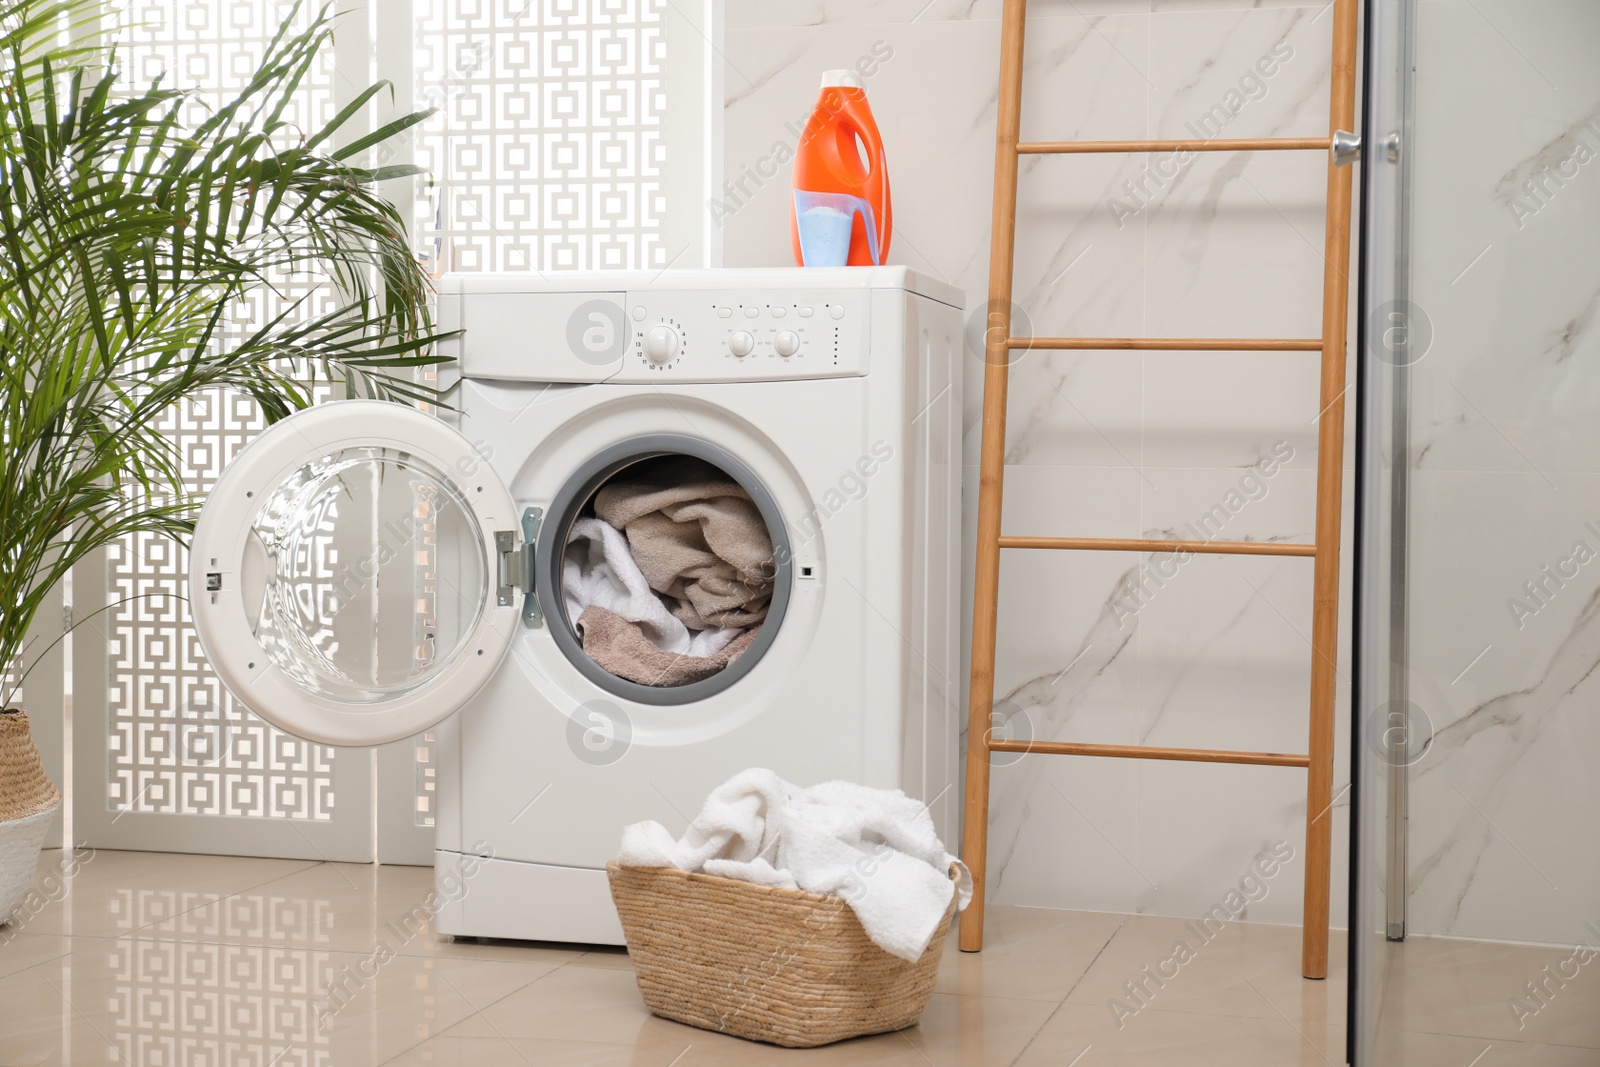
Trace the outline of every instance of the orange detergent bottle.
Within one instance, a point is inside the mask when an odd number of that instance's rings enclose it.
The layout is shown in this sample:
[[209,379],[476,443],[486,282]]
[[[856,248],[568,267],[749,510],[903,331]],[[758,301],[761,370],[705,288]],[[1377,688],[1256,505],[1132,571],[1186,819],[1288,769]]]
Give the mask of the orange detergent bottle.
[[889,182],[882,139],[867,102],[864,83],[855,70],[832,70],[823,73],[819,101],[805,125],[795,157],[792,182],[791,235],[795,261],[802,266],[881,265],[887,256],[892,226]]

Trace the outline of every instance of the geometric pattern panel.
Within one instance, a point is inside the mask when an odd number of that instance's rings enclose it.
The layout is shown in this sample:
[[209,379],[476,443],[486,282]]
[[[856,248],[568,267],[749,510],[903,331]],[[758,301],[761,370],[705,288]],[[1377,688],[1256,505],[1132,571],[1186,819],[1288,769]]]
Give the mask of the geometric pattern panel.
[[665,210],[663,121],[667,104],[663,78],[666,60],[663,15],[667,0],[414,0],[416,106],[437,109],[414,144],[414,161],[424,169],[416,232],[435,271],[502,271],[659,268],[667,265],[661,230]]
[[[110,600],[108,701],[109,716],[107,805],[108,810],[329,820],[333,813],[333,749],[303,741],[271,727],[230,696],[204,658],[183,597],[188,571],[188,551],[167,538],[146,534],[121,538],[109,551]],[[169,410],[160,429],[181,441],[185,479],[191,491],[207,492],[219,471],[263,426],[249,398],[215,393]]]
[[[203,656],[183,598],[188,572],[187,551],[164,537],[141,535],[124,538],[109,551],[110,610],[106,613],[109,656],[107,806],[112,811],[329,820],[333,813],[333,749],[299,740],[269,726],[228,695]],[[244,87],[292,3],[267,0],[123,0],[113,5],[113,23],[123,79],[145,87],[159,77],[164,85],[200,90],[185,116],[190,123],[200,122],[213,102]],[[266,425],[252,399],[235,392],[213,391],[168,410],[159,429],[179,446],[184,487],[197,494],[208,492],[225,464]],[[273,290],[259,289],[232,309],[221,344],[263,324],[304,293],[312,295],[302,315],[332,310],[332,291],[316,280],[298,276],[275,279]],[[319,128],[333,116],[332,48],[328,48],[284,115],[287,138]],[[315,5],[304,5],[298,17],[308,19]]]
[[420,827],[433,827],[435,823],[436,807],[436,764],[434,758],[436,735],[433,731],[427,731],[414,739],[415,766],[415,803],[414,824]]
[[[188,124],[197,125],[224,93],[230,97],[248,84],[265,49],[296,5],[290,0],[114,0],[110,5],[122,79],[138,86],[148,86],[160,77],[164,86],[198,91],[183,115]],[[320,55],[312,77],[282,116],[289,125],[286,136],[312,131],[332,117],[333,55],[330,47]],[[297,26],[307,25],[319,5],[304,2],[297,15]]]

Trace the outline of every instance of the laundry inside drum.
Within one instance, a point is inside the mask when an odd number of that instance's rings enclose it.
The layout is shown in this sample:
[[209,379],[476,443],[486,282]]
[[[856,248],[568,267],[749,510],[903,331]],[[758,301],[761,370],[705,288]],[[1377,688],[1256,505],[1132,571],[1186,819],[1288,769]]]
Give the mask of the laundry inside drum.
[[690,685],[720,674],[748,653],[768,621],[777,570],[772,536],[756,502],[739,482],[714,464],[684,454],[643,459],[619,470],[590,494],[570,527],[563,561],[562,588],[566,614],[588,657],[607,672],[638,685],[667,688]]

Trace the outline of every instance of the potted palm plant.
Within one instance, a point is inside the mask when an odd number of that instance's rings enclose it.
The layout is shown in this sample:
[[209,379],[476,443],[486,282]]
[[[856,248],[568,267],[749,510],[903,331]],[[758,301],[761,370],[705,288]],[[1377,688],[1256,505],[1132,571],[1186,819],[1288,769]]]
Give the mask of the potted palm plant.
[[[348,394],[404,401],[434,400],[431,390],[416,383],[416,368],[440,363],[429,305],[430,282],[408,245],[401,215],[378,191],[378,182],[414,173],[410,166],[370,167],[362,162],[378,146],[427,117],[414,113],[359,137],[350,132],[384,84],[365,90],[320,130],[295,130],[282,118],[333,33],[328,10],[308,19],[292,11],[245,88],[190,124],[192,94],[160,84],[133,87],[117,75],[115,51],[98,44],[62,45],[63,28],[95,25],[103,0],[0,0],[0,710],[12,704],[30,628],[48,591],[87,555],[131,533],[185,537],[198,505],[183,483],[177,442],[159,432],[159,420],[172,406],[230,390],[250,396],[270,423],[310,403],[318,384],[335,383]],[[0,807],[0,898],[12,881],[3,876],[32,838],[21,890],[26,889],[55,797],[29,742],[9,767],[0,763],[0,798],[13,786],[21,801]],[[287,278],[319,281],[334,294],[332,311],[292,298],[265,323],[230,331],[231,311],[251,292]],[[0,732],[26,736],[25,719],[8,709]],[[0,899],[0,922],[17,901]]]

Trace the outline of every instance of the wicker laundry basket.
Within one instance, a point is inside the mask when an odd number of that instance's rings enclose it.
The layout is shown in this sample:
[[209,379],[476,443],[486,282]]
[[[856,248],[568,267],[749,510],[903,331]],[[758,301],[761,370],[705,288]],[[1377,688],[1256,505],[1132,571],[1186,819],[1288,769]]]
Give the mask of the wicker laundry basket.
[[30,732],[26,714],[16,709],[2,709],[0,713],[0,925],[6,924],[25,899],[32,884],[45,832],[61,801],[59,792],[46,776]]
[[932,994],[944,942],[958,904],[956,895],[920,960],[902,961],[871,942],[848,903],[839,898],[670,869],[620,867],[607,864],[611,888],[644,1001],[655,1014],[701,1028],[788,1047],[813,1047],[853,1037],[902,1029],[916,1023]]

